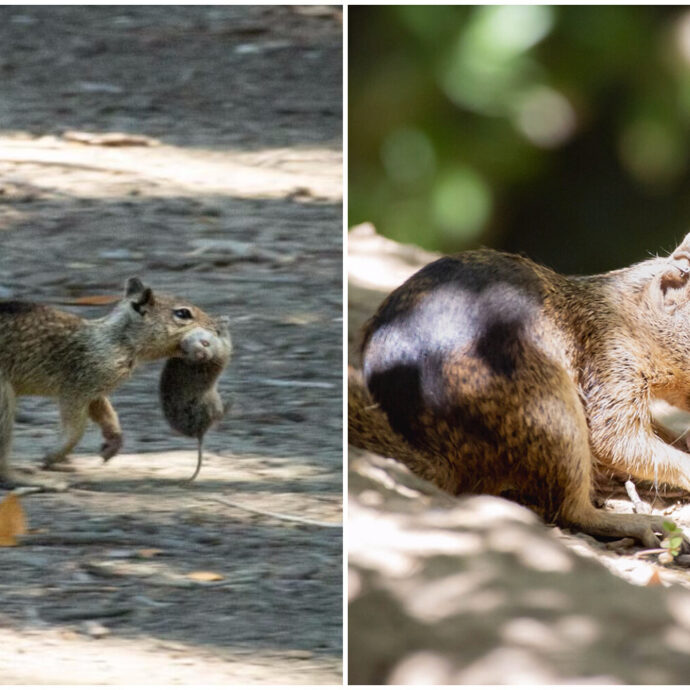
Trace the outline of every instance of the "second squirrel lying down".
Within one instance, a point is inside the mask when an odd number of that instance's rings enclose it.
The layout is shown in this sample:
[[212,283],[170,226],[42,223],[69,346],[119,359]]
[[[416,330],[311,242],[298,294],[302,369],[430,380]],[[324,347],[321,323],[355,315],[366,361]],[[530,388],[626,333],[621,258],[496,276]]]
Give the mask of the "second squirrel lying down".
[[429,263],[390,295],[364,327],[361,371],[349,374],[349,442],[400,460],[417,473],[453,494],[472,493],[504,494],[537,510],[545,519],[601,536],[634,537],[649,547],[657,544],[664,517],[618,514],[595,508],[592,502],[593,465],[597,461],[634,478],[668,484],[690,491],[690,455],[664,442],[654,431],[650,411],[651,398],[659,398],[690,411],[690,234],[669,257],[653,259],[619,270],[596,276],[562,276],[527,259],[490,250],[471,251]]

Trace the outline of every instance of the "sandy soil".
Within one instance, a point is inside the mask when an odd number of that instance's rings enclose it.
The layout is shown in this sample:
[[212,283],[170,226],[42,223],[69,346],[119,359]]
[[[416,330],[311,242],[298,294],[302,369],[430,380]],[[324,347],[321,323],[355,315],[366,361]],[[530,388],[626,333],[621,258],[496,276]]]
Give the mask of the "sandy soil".
[[[342,664],[342,542],[339,528],[300,525],[219,504],[218,497],[256,508],[339,524],[342,506],[342,282],[341,179],[342,85],[341,18],[334,8],[258,7],[61,7],[7,6],[0,8],[0,241],[0,296],[53,303],[94,294],[119,294],[128,275],[139,275],[156,289],[180,293],[211,313],[229,315],[236,355],[221,382],[221,394],[234,402],[227,419],[207,436],[208,459],[196,483],[188,489],[178,485],[195,467],[194,442],[171,434],[162,418],[156,394],[160,365],[143,366],[112,398],[126,434],[123,454],[104,466],[98,458],[99,436],[92,428],[79,445],[66,494],[33,494],[22,498],[34,542],[2,552],[0,583],[0,678],[9,683],[340,683]],[[57,413],[51,400],[22,398],[15,429],[13,463],[32,468],[55,439]],[[136,134],[108,143],[69,132]],[[103,315],[104,308],[67,308],[89,318]]]

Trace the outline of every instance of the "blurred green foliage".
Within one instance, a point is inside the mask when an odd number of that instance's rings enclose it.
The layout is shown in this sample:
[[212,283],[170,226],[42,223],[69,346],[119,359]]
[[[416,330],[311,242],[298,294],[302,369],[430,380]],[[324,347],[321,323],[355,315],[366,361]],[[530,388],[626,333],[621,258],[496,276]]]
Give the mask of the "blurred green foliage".
[[690,228],[690,173],[688,162],[690,123],[690,9],[679,6],[352,6],[349,10],[349,223],[372,221],[383,235],[447,253],[482,244],[524,253],[566,272],[588,272],[618,267],[671,248]]

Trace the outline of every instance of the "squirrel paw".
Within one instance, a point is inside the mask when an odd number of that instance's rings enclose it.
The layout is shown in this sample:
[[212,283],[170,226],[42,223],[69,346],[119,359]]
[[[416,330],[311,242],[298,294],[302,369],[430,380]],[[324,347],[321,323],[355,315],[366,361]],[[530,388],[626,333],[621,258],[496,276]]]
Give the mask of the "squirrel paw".
[[71,459],[66,455],[55,453],[49,453],[44,456],[41,462],[42,469],[45,469],[57,471],[70,471],[70,467]]
[[104,441],[101,447],[100,454],[104,461],[106,462],[118,453],[122,446],[123,441],[122,434],[118,433],[116,434],[104,434]]

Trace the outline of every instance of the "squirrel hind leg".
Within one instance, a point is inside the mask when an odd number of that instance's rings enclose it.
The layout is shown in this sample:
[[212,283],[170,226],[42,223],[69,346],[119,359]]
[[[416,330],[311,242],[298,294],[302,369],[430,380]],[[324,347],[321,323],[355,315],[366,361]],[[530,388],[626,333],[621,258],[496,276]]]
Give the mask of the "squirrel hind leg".
[[648,548],[655,548],[659,546],[659,540],[655,534],[663,534],[664,530],[663,525],[667,519],[662,516],[612,513],[604,509],[596,508],[592,504],[587,505],[583,504],[563,515],[560,521],[594,536],[623,538],[630,537],[635,539]]
[[83,436],[88,422],[88,402],[79,399],[73,400],[67,397],[59,399],[59,406],[61,422],[61,445],[55,450],[47,454],[43,459],[44,470],[54,465],[68,462],[68,456]]
[[0,371],[0,487],[9,490],[21,487],[32,487],[47,491],[64,491],[68,485],[63,481],[57,481],[45,478],[38,479],[25,471],[12,470],[9,463],[9,459],[16,401],[16,397],[12,386],[3,376]]
[[[632,538],[649,548],[656,548],[660,544],[656,534],[663,533],[664,516],[613,513],[593,505],[593,481],[594,461],[589,444],[588,430],[583,411],[579,403],[567,395],[562,399],[570,413],[556,415],[547,421],[548,436],[552,441],[543,447],[543,438],[540,450],[544,454],[538,464],[532,463],[530,470],[540,475],[538,479],[547,482],[550,488],[552,519],[565,527],[574,528],[596,537]],[[538,467],[544,467],[546,471],[539,471]]]
[[[527,402],[522,408],[509,406],[503,419],[507,429],[520,430],[520,442],[512,447],[513,457],[520,458],[507,479],[511,480],[523,502],[536,506],[548,521],[579,530],[596,537],[631,537],[652,549],[660,544],[655,533],[663,533],[664,518],[660,516],[619,514],[595,507],[592,503],[594,462],[590,446],[589,431],[583,407],[574,384],[570,381],[565,371],[546,362],[542,362],[540,370],[545,383],[537,391],[532,385],[529,397],[523,390],[515,390],[513,399]],[[512,437],[507,436],[503,440],[509,448]],[[501,402],[505,411],[508,397]],[[515,388],[520,389],[522,383],[518,382]]]

